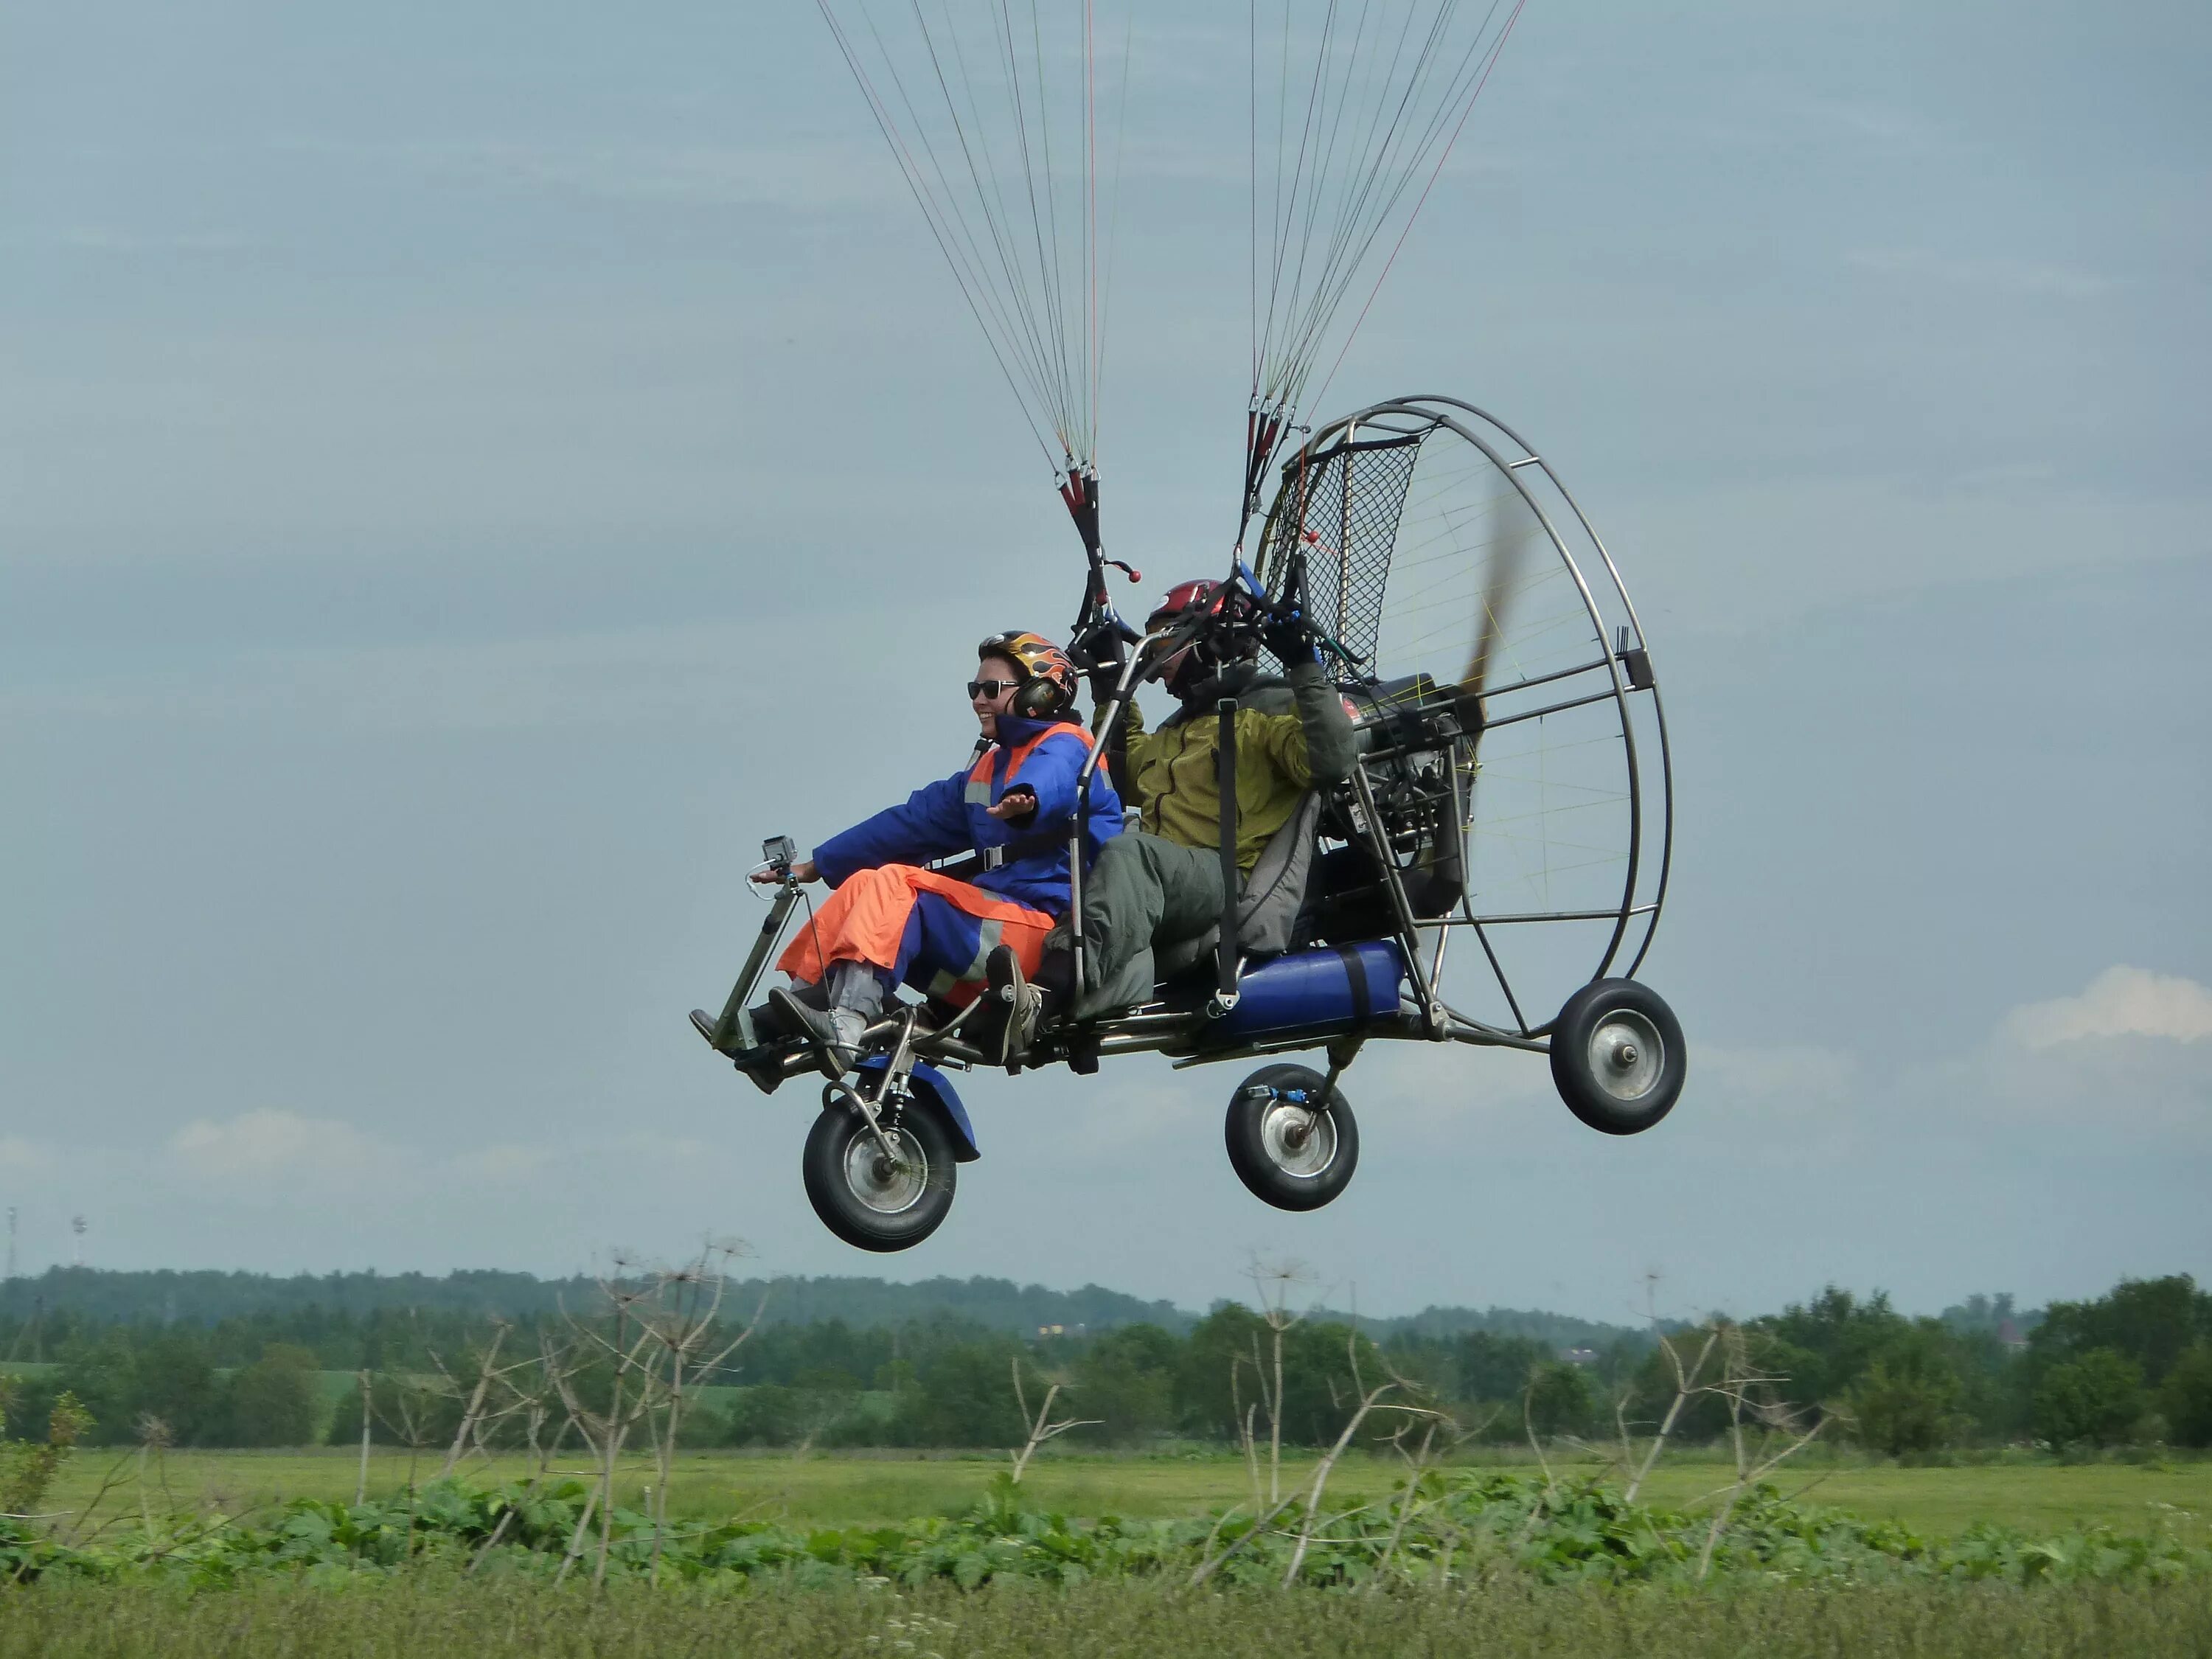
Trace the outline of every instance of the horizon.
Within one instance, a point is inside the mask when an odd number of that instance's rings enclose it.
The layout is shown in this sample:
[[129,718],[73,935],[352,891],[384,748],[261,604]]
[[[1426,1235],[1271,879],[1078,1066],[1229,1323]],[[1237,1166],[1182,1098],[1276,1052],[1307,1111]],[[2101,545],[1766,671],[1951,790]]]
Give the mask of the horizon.
[[[935,1274],[903,1279],[860,1273],[748,1273],[733,1268],[722,1275],[732,1284],[744,1285],[797,1282],[811,1285],[846,1284],[896,1291],[922,1291],[934,1285],[1004,1286],[1017,1295],[1076,1297],[1094,1291],[1146,1306],[1165,1303],[1180,1316],[1195,1318],[1228,1303],[1257,1306],[1255,1295],[1216,1297],[1194,1304],[1171,1297],[1146,1297],[1096,1279],[1075,1285],[1054,1285],[996,1274]],[[17,1281],[27,1283],[72,1273],[118,1277],[208,1274],[287,1283],[356,1277],[386,1280],[420,1279],[436,1284],[474,1274],[513,1275],[547,1285],[602,1281],[607,1274],[587,1267],[564,1274],[497,1267],[453,1267],[439,1273],[410,1268],[389,1272],[374,1267],[275,1272],[262,1269],[175,1267],[129,1269],[53,1261],[37,1272],[20,1270],[0,1281],[0,1297]],[[1984,1289],[1964,1292],[1935,1308],[1902,1304],[1882,1286],[1856,1286],[1831,1279],[1765,1308],[1658,1310],[1658,1319],[1664,1324],[1694,1323],[1708,1316],[1752,1318],[1808,1303],[1826,1291],[1841,1290],[1863,1304],[1878,1297],[1905,1316],[1936,1318],[1966,1311],[1976,1297],[1995,1303],[2009,1297],[2013,1318],[2033,1318],[2053,1303],[2077,1298],[2024,1297],[2012,1291]],[[1543,1316],[1632,1332],[1650,1328],[1649,1316],[1611,1317],[1576,1308],[1529,1304],[1437,1303],[1388,1310],[1335,1305],[1322,1295],[1292,1299],[1318,1316],[1399,1324],[1433,1313]],[[627,1265],[648,1273],[655,1264],[637,1260]],[[2138,1276],[2128,1275],[2114,1283],[2136,1282]]]

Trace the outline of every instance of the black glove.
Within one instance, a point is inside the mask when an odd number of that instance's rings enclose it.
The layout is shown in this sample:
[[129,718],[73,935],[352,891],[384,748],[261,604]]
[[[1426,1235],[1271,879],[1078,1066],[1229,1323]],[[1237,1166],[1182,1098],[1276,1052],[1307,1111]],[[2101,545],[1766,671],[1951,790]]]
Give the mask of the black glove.
[[1095,706],[1102,709],[1110,702],[1119,686],[1122,669],[1119,665],[1109,663],[1089,668],[1086,672],[1086,678]]
[[1260,629],[1261,641],[1285,667],[1320,661],[1315,632],[1308,621],[1303,607],[1302,586],[1296,574],[1287,579],[1280,594],[1263,616]]

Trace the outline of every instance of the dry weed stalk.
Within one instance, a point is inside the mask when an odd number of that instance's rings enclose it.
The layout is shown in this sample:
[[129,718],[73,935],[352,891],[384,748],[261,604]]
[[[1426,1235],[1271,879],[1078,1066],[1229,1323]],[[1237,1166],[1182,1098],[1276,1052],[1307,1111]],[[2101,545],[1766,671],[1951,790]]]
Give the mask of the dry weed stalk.
[[1064,1385],[1052,1380],[1040,1405],[1033,1417],[1028,1407],[1021,1374],[1023,1363],[1018,1355],[1011,1362],[1014,1389],[1027,1434],[1024,1446],[1012,1454],[1011,1484],[1018,1484],[1031,1457],[1043,1443],[1078,1427],[1097,1425],[1100,1420],[1067,1419],[1054,1422],[1050,1419],[1051,1407]]
[[1696,1577],[1702,1581],[1708,1574],[1718,1539],[1741,1496],[1782,1463],[1810,1444],[1825,1426],[1825,1418],[1789,1405],[1772,1392],[1787,1377],[1765,1374],[1752,1364],[1741,1328],[1730,1324],[1716,1328],[1716,1334],[1723,1337],[1723,1376],[1708,1390],[1725,1399],[1729,1413],[1729,1436],[1737,1474],[1733,1483],[1706,1496],[1724,1498],[1714,1514],[1700,1552]]
[[633,1273],[629,1260],[617,1255],[597,1284],[613,1310],[611,1335],[562,1310],[580,1346],[613,1362],[606,1409],[586,1406],[576,1384],[576,1366],[553,1375],[567,1417],[592,1452],[598,1480],[556,1578],[559,1583],[580,1559],[588,1524],[596,1511],[599,1536],[592,1583],[603,1584],[611,1546],[615,1475],[623,1448],[641,1423],[651,1437],[658,1480],[648,1501],[656,1525],[652,1565],[657,1576],[675,1449],[688,1399],[684,1386],[718,1369],[756,1329],[761,1307],[744,1328],[710,1356],[701,1352],[713,1332],[727,1282],[726,1262],[745,1248],[734,1242],[708,1244],[685,1266]]

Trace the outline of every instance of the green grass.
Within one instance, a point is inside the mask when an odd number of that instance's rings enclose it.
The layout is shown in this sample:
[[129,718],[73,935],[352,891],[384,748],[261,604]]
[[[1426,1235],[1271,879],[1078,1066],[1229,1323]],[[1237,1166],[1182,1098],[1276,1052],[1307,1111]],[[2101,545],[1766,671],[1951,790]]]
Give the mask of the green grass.
[[[2167,1527],[2193,1542],[2212,1544],[2212,1464],[2010,1463],[1945,1468],[1905,1468],[1847,1457],[1784,1470],[1781,1490],[1871,1518],[1896,1519],[1926,1536],[1951,1537],[1977,1522],[1994,1522],[2039,1537],[2100,1522],[2133,1534]],[[967,1509],[1004,1456],[884,1453],[794,1458],[788,1453],[702,1452],[680,1458],[672,1494],[671,1512],[687,1518],[761,1517],[797,1526],[874,1524]],[[1032,1505],[1084,1517],[1175,1518],[1249,1494],[1244,1465],[1226,1456],[1046,1456],[1036,1462],[1023,1486]],[[231,1514],[295,1498],[351,1499],[357,1479],[357,1453],[336,1448],[302,1451],[182,1451],[167,1454],[166,1484],[176,1506],[216,1504]],[[43,1507],[81,1511],[105,1477],[120,1474],[103,1507],[136,1504],[135,1467],[128,1454],[85,1450],[68,1467]],[[1685,1506],[1728,1480],[1725,1466],[1686,1457],[1662,1464],[1646,1484],[1644,1497],[1662,1505]],[[1355,1456],[1342,1464],[1330,1490],[1340,1499],[1382,1494],[1397,1477],[1392,1463]],[[369,1490],[377,1496],[400,1489],[409,1474],[407,1454],[379,1447],[372,1455]],[[471,1481],[517,1478],[526,1472],[519,1460],[465,1466]],[[646,1461],[628,1461],[618,1485],[631,1501],[653,1476]],[[420,1478],[434,1476],[442,1458],[433,1453],[416,1462]],[[580,1455],[556,1459],[556,1468],[581,1470]],[[1286,1480],[1311,1465],[1286,1459]],[[1554,1462],[1560,1473],[1591,1466]]]
[[1205,1655],[1206,1659],[1340,1659],[1480,1654],[1486,1659],[1628,1659],[1629,1655],[1759,1656],[1763,1659],[2100,1658],[2212,1654],[2212,1599],[2202,1589],[2036,1590],[1939,1585],[1703,1595],[1531,1589],[1511,1583],[1465,1592],[1366,1596],[1270,1593],[1179,1594],[1152,1584],[1094,1585],[1046,1593],[1015,1585],[965,1595],[950,1590],[771,1592],[717,1599],[623,1585],[600,1595],[529,1584],[418,1577],[326,1595],[273,1586],[197,1597],[152,1589],[40,1585],[0,1598],[0,1659],[299,1659],[325,1655],[407,1655],[417,1659],[591,1659],[678,1655],[900,1659],[1095,1659],[1120,1655]]

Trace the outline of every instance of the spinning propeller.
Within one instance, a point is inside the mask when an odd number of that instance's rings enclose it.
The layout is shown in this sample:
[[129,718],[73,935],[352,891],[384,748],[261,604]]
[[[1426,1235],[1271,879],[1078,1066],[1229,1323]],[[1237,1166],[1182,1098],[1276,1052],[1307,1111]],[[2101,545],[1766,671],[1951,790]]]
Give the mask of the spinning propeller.
[[1472,735],[1479,735],[1485,723],[1483,700],[1496,660],[1503,655],[1507,616],[1523,584],[1537,538],[1536,524],[1516,492],[1506,490],[1493,497],[1500,532],[1492,543],[1476,617],[1476,639],[1468,668],[1455,689],[1463,727]]

